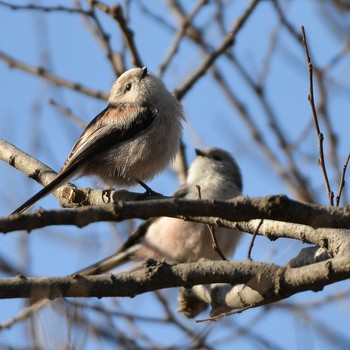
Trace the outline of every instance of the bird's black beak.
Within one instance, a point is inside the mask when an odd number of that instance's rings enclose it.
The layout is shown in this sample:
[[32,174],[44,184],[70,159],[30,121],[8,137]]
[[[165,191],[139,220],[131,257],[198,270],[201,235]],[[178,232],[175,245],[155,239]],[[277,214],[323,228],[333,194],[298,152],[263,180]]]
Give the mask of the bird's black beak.
[[201,150],[196,148],[195,151],[196,155],[199,156],[206,156],[204,152]]
[[145,78],[147,75],[147,71],[148,73],[147,68],[148,67],[143,67],[142,70],[141,79]]

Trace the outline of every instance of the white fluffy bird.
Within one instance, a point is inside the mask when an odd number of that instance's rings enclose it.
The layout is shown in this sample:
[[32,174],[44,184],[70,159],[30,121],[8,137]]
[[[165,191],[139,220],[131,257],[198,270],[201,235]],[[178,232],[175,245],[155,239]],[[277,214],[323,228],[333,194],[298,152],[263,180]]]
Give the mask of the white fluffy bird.
[[[117,253],[91,266],[76,272],[85,275],[94,275],[106,272],[126,262],[149,259],[158,260],[165,260],[170,263],[194,262],[204,258],[214,260],[220,259],[218,252],[214,250],[212,238],[207,225],[202,223],[197,223],[169,217],[160,217],[150,219],[141,225],[129,238]],[[196,156],[189,168],[186,184],[174,195],[190,199],[198,199],[200,192],[201,199],[229,199],[240,195],[242,191],[242,179],[239,167],[231,155],[222,149],[214,148],[208,148],[196,151]],[[235,249],[241,236],[240,232],[225,228],[215,228],[215,234],[219,248],[225,256],[231,255]]]
[[115,185],[128,186],[138,183],[148,190],[150,189],[142,182],[149,180],[164,169],[175,156],[178,149],[182,131],[182,121],[184,117],[181,103],[168,91],[160,79],[149,73],[146,67],[130,69],[118,78],[112,87],[107,107],[90,122],[74,146],[71,152],[57,176],[53,181],[15,210],[12,214],[23,213],[38,201],[65,183],[74,176],[95,175],[101,178],[106,184],[111,186]]

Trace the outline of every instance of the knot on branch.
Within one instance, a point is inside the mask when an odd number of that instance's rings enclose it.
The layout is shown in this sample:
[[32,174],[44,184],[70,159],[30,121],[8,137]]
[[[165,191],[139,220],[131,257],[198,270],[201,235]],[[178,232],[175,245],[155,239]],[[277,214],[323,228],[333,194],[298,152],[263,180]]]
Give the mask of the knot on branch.
[[63,207],[64,205],[65,207],[64,202],[68,202],[69,203],[69,207],[78,207],[86,205],[86,201],[89,195],[90,189],[88,188],[78,188],[74,186],[65,186],[62,190],[62,195]]
[[280,212],[283,207],[287,205],[290,201],[288,197],[285,195],[273,195],[267,198],[266,207],[265,206],[267,213],[272,214],[275,212]]
[[153,277],[160,273],[161,274],[168,272],[169,272],[169,276],[171,273],[171,265],[164,261],[156,261],[152,259],[148,259],[146,262],[145,269],[146,267],[146,275],[148,278]]

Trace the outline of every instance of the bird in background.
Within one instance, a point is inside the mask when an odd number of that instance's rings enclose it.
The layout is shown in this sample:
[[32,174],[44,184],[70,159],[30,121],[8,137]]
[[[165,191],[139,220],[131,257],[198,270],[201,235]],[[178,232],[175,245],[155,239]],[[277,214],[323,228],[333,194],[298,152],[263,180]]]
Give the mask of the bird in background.
[[[137,261],[149,259],[171,263],[195,262],[203,258],[213,260],[221,259],[218,252],[214,250],[212,238],[207,224],[192,222],[170,217],[158,217],[147,220],[137,229],[133,233],[118,252],[101,261],[75,273],[85,275],[97,275],[108,271],[130,261]],[[242,194],[242,177],[239,167],[233,157],[227,152],[218,148],[206,148],[201,150],[196,149],[196,156],[189,168],[186,183],[175,193],[175,197],[181,197],[189,199],[215,199],[230,199]],[[225,256],[232,255],[243,233],[226,228],[214,228],[218,247]]]
[[184,118],[182,105],[167,89],[160,79],[148,72],[146,67],[131,69],[122,74],[113,85],[108,101],[108,106],[90,122],[76,143],[60,171],[55,179],[14,211],[11,215],[25,212],[38,201],[59,187],[74,176],[96,175],[108,186],[130,186],[138,183],[149,192],[150,188],[143,182],[151,179],[160,172],[174,159],[179,146],[182,130],[182,122]]

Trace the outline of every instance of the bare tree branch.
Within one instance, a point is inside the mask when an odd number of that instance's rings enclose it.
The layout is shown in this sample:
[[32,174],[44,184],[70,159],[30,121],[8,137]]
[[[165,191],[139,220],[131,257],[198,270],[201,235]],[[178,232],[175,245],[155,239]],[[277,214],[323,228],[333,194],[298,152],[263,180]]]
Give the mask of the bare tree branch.
[[127,21],[124,15],[122,6],[119,4],[112,6],[108,6],[100,2],[96,2],[92,0],[87,1],[92,3],[95,7],[109,15],[112,18],[117,21],[123,35],[124,40],[128,47],[130,51],[132,58],[132,64],[136,67],[143,67],[143,64],[137,48],[134,41],[134,32],[130,29]]
[[202,64],[187,80],[182,86],[174,91],[175,96],[180,100],[181,100],[197,81],[198,79],[202,77],[215,61],[230,47],[234,44],[235,38],[237,34],[242,27],[250,16],[253,11],[259,2],[258,0],[252,0],[248,6],[246,10],[240,18],[236,20],[231,30],[226,36],[220,46],[208,56],[206,58]]
[[[0,280],[0,298],[29,298],[29,297],[54,299],[64,297],[120,297],[133,296],[143,293],[160,289],[183,286],[187,287],[211,283],[227,283],[234,285],[243,283],[255,290],[262,296],[261,300],[255,303],[250,300],[246,303],[240,299],[240,307],[246,306],[250,308],[277,301],[306,290],[318,291],[325,286],[350,277],[350,256],[343,256],[314,264],[297,268],[286,268],[271,264],[249,261],[241,262],[219,261],[205,261],[194,263],[171,265],[165,263],[149,264],[143,269],[135,272],[113,275],[91,276],[82,276],[78,275],[65,277],[26,277],[22,276]],[[224,298],[226,304],[228,299],[237,302],[235,298]],[[234,305],[227,305],[232,309]],[[218,299],[214,301],[219,305]]]
[[347,168],[350,158],[350,153],[349,151],[347,158],[343,167],[341,178],[339,182],[339,186],[337,195],[336,196],[336,206],[339,206],[340,201],[342,192],[345,185],[345,177]]
[[185,18],[181,26],[176,34],[176,36],[172,45],[163,62],[160,66],[158,71],[158,75],[161,77],[162,76],[169,65],[171,61],[174,57],[178,49],[180,43],[187,30],[191,23],[194,18],[202,8],[202,7],[208,3],[208,0],[199,0],[199,1],[189,16]]
[[53,12],[61,12],[73,14],[81,14],[86,16],[90,16],[90,12],[82,9],[80,8],[72,8],[59,5],[57,6],[49,6],[30,4],[22,5],[12,4],[1,0],[0,5],[9,8],[13,10],[30,10],[34,11]]
[[158,199],[139,201],[116,201],[113,205],[91,206],[71,210],[67,209],[35,212],[31,214],[13,215],[6,217],[0,218],[0,232],[5,233],[18,230],[31,230],[52,225],[74,225],[81,228],[94,222],[109,221],[121,221],[133,218],[147,219],[156,216],[166,216],[229,227],[226,222],[248,221],[254,219],[267,219],[307,225],[312,227],[339,228],[350,229],[350,214],[347,207],[330,207],[294,201],[285,196],[274,196],[255,198],[237,197],[233,199],[224,201],[214,200],[189,200],[180,198]]
[[325,162],[323,147],[323,141],[324,137],[321,131],[319,126],[317,113],[314,100],[313,77],[313,67],[309,53],[306,37],[305,30],[302,25],[302,34],[303,38],[302,42],[304,46],[308,65],[309,77],[309,92],[308,99],[310,103],[314,122],[318,139],[319,155],[319,164],[321,168],[323,177],[324,179],[325,185],[328,195],[330,205],[334,205],[334,194],[330,187]]
[[75,83],[68,80],[62,78],[49,72],[43,67],[36,67],[28,65],[23,62],[16,59],[5,53],[0,51],[0,60],[4,61],[11,68],[16,68],[24,71],[31,74],[39,76],[59,86],[65,87],[67,88],[98,99],[107,100],[109,95],[109,93],[102,92],[92,89],[86,87],[78,83]]
[[[315,40],[315,55],[311,55],[310,42],[298,28],[295,2],[246,2],[198,0],[194,3],[172,0],[158,6],[150,2],[124,1],[114,5],[102,0],[73,0],[71,6],[39,5],[30,0],[13,1],[0,0],[3,15],[12,17],[7,24],[9,28],[19,19],[33,21],[33,27],[47,20],[51,40],[65,32],[61,26],[72,25],[72,36],[64,37],[64,43],[69,45],[85,34],[97,42],[98,46],[85,45],[82,57],[77,51],[74,58],[83,61],[78,73],[93,67],[95,79],[111,72],[103,70],[107,65],[117,77],[130,65],[143,66],[143,59],[161,74],[173,67],[168,77],[174,83],[176,96],[183,100],[189,124],[174,169],[181,183],[186,181],[188,156],[192,127],[203,120],[214,128],[203,134],[203,143],[219,142],[221,146],[238,152],[244,176],[245,190],[252,198],[241,197],[226,201],[191,201],[160,196],[147,197],[123,190],[78,188],[69,182],[53,193],[62,207],[71,209],[48,211],[41,209],[26,215],[0,218],[0,231],[31,230],[47,227],[33,237],[21,234],[4,237],[0,259],[0,270],[6,275],[19,275],[15,278],[0,279],[0,298],[27,297],[40,302],[25,308],[1,324],[0,329],[28,335],[23,346],[37,349],[50,347],[54,337],[62,339],[55,348],[83,347],[87,344],[102,348],[106,341],[126,349],[195,348],[213,349],[242,339],[269,349],[281,349],[277,335],[265,333],[266,318],[281,304],[276,302],[307,290],[321,290],[324,286],[350,278],[350,233],[349,207],[339,207],[339,203],[347,203],[348,190],[345,186],[349,156],[343,166],[340,161],[348,151],[344,115],[349,90],[347,57],[350,49],[346,19],[339,5],[315,3],[310,32],[321,26],[326,39],[335,38],[338,45],[327,45],[327,57],[318,47],[319,41]],[[145,219],[156,216],[167,216],[204,223],[215,230],[217,226],[230,228],[233,235],[243,231],[253,236],[260,235],[266,253],[279,249],[268,262],[201,261],[191,264],[168,265],[162,262],[148,262],[143,269],[129,273],[88,277],[78,275],[60,278],[24,277],[29,272],[38,275],[38,260],[47,259],[37,251],[39,238],[56,243],[53,251],[61,256],[60,243],[67,252],[67,234],[74,231],[69,248],[80,257],[86,257],[88,247],[92,260],[95,253],[107,254],[110,245],[120,245],[135,227],[137,218]],[[70,90],[106,101],[108,94],[67,80],[67,62],[58,54],[52,67],[60,67],[61,75],[42,64],[26,64],[21,26],[9,32],[9,38],[0,54],[9,75],[18,78],[9,68],[15,68],[67,89],[55,89],[54,105],[65,117],[74,118]],[[288,316],[301,318],[316,341],[326,341],[342,350],[347,343],[347,337],[330,323],[318,321],[320,308],[330,302],[344,302],[347,294],[335,286],[324,291],[319,302],[309,307],[295,299],[285,304],[286,314],[278,319],[283,323]],[[44,185],[57,176],[55,171],[6,142],[0,140],[0,158],[32,179]],[[22,98],[20,113],[13,103],[3,121],[11,127],[17,125],[7,120],[12,112],[18,120],[18,138],[22,136],[23,126],[34,125],[38,136],[46,122],[37,107],[42,105],[41,90],[32,101],[28,85],[19,83],[16,92]],[[194,317],[209,307],[211,317],[199,320],[206,322],[262,306],[252,317],[228,319],[220,323],[220,332],[205,324],[196,329],[175,312],[175,287],[180,287],[180,313]],[[323,177],[333,204],[332,183],[339,186],[334,207],[306,204],[318,202],[324,194],[314,173],[314,158],[323,156]],[[307,120],[304,101],[295,98],[301,90],[306,55],[308,61],[312,118]],[[262,172],[259,193],[284,193],[283,184],[299,202],[280,195],[253,197],[260,174],[252,174],[252,162],[258,163],[253,169]],[[132,296],[167,289],[137,298],[136,305],[147,305],[147,309],[131,309],[135,301],[119,298],[94,300],[88,296]],[[10,180],[2,176],[3,210],[10,212],[7,198],[15,195]],[[282,237],[307,244],[298,253],[293,249],[279,251],[289,245]],[[28,31],[28,40],[34,40],[29,55],[35,54],[35,43],[41,44],[41,33]],[[311,134],[314,119],[322,151],[313,148]],[[171,328],[172,338],[181,340],[175,344],[158,336],[165,327]],[[44,139],[47,149],[43,150],[49,160],[51,147],[57,147],[56,140]],[[48,329],[55,317],[66,324],[66,332],[60,328]],[[63,300],[56,302],[43,298],[58,298],[83,296],[80,302]],[[7,241],[14,242],[14,259],[6,257]],[[269,175],[278,181],[278,190],[270,190]],[[83,330],[85,336],[79,344],[74,335],[77,329]],[[0,347],[13,348],[12,339],[1,341]],[[53,55],[49,44],[38,53]],[[79,230],[92,222],[110,222]],[[155,306],[156,315],[149,316],[148,305]],[[151,322],[157,323],[157,332],[149,331]],[[196,85],[205,74],[205,83],[195,89]],[[19,52],[16,59],[11,53],[12,46]],[[299,345],[308,348],[304,338]],[[320,93],[315,102],[314,89]],[[56,231],[49,225],[61,225]],[[272,264],[274,257],[281,265]],[[51,132],[42,136],[51,139]],[[212,106],[213,98],[220,103]]]

